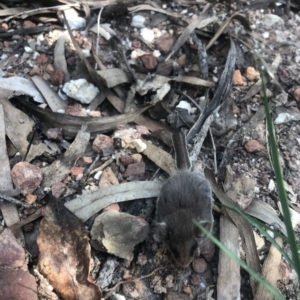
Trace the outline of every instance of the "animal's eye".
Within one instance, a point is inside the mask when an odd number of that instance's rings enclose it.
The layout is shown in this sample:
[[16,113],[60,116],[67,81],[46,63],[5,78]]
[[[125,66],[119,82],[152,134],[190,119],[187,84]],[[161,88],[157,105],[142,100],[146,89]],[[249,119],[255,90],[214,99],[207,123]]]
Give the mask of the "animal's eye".
[[171,245],[170,250],[174,256],[175,258],[179,258],[179,256],[180,256],[178,251],[174,246],[173,248]]
[[190,256],[193,256],[198,246],[198,244],[196,243],[194,243],[191,248],[190,251]]

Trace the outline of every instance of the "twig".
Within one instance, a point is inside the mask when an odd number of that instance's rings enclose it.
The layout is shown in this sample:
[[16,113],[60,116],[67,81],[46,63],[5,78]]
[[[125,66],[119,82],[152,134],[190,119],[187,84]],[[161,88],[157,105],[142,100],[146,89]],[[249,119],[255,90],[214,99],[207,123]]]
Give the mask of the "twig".
[[37,34],[43,32],[48,32],[51,30],[51,26],[47,25],[45,26],[37,26],[28,28],[16,29],[17,30],[1,33],[0,34],[0,38],[6,38],[11,37],[15,35],[24,35]]
[[67,5],[61,5],[49,7],[41,7],[36,9],[25,11],[22,12],[6,18],[7,19],[2,20],[3,22],[7,22],[16,17],[18,17],[24,15],[32,15],[40,13],[50,11],[48,10],[53,10],[57,9],[64,10],[71,8],[69,7],[73,7],[80,6],[77,4],[69,4]]
[[209,126],[209,130],[212,142],[213,147],[214,159],[214,174],[216,175],[218,174],[217,163],[216,153],[216,149],[213,136],[212,132],[210,127]]
[[193,103],[197,108],[201,114],[202,110],[201,108],[195,100],[185,93],[179,90],[175,90],[175,92],[183,96]]
[[104,169],[113,162],[113,159],[112,158],[108,160],[99,167],[95,169],[90,173],[92,174],[99,172],[97,171],[102,171]]
[[207,53],[205,48],[202,42],[197,36],[195,33],[196,32],[192,32],[191,36],[194,42],[197,46],[198,50],[199,66],[202,74],[203,79],[208,80],[208,68],[207,57]]
[[33,205],[31,205],[18,200],[12,197],[4,195],[5,194],[0,193],[0,199],[1,199],[0,201],[7,201],[13,203],[13,204],[21,206],[27,208],[31,208],[35,206]]
[[[101,16],[103,9],[103,5],[99,11],[97,21],[97,32],[96,47],[96,54],[98,57],[99,49],[99,45],[100,33],[99,28],[100,30],[100,22]],[[95,64],[95,71],[97,68],[97,61]]]
[[109,293],[110,293],[114,292],[117,288],[119,286],[122,284],[133,282],[144,279],[150,277],[156,273],[158,271],[163,269],[163,267],[158,267],[160,268],[157,268],[150,273],[141,277],[134,279],[122,281],[118,282],[116,285],[111,288],[105,289],[102,291]]
[[33,222],[34,221],[40,217],[42,216],[42,211],[43,210],[39,209],[34,213],[30,215],[30,216],[25,219],[18,222],[10,226],[9,229],[14,232],[16,230],[24,226],[29,223]]

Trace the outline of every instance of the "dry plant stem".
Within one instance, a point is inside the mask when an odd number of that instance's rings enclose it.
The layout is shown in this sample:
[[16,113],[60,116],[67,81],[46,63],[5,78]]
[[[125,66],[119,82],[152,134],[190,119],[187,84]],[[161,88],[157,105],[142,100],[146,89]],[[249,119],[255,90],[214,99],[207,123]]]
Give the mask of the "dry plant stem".
[[36,206],[32,205],[31,205],[18,200],[12,197],[7,196],[1,193],[0,194],[0,199],[13,203],[13,204],[21,206],[25,208],[31,208]]
[[216,175],[218,174],[217,163],[216,153],[216,149],[213,137],[213,135],[210,127],[209,130],[212,142],[213,147],[214,159],[214,174]]
[[89,174],[91,173],[96,163],[99,159],[100,158],[100,154],[97,154],[97,155],[92,163],[87,170],[86,173]]
[[187,99],[192,102],[199,111],[201,114],[202,109],[201,108],[195,100],[185,93],[179,90],[176,90],[176,93],[178,93],[185,97]]
[[141,277],[134,279],[122,281],[119,282],[114,286],[111,288],[102,290],[105,292],[108,292],[109,294],[105,296],[107,296],[111,295],[111,293],[113,293],[118,287],[119,286],[122,284],[133,282],[144,279],[150,277],[156,273],[158,271],[163,269],[163,267],[158,267],[160,268],[157,268],[150,273]]
[[194,162],[197,161],[199,154],[200,154],[203,142],[206,136],[210,126],[213,121],[214,117],[213,115],[219,108],[219,106],[211,116],[207,118],[195,140],[195,143],[192,150],[190,154],[190,157],[191,165],[194,165]]
[[39,209],[37,211],[25,219],[18,222],[10,226],[9,229],[13,232],[18,229],[34,221],[40,217],[42,216],[42,211],[43,210]]
[[98,168],[97,168],[90,173],[93,174],[99,171],[102,171],[103,170],[113,162],[113,159],[110,159],[108,160],[104,163]]
[[205,48],[200,39],[198,39],[197,34],[196,36],[195,32],[192,32],[191,36],[194,42],[197,46],[198,50],[199,66],[202,74],[203,79],[208,80],[208,70],[207,57],[207,53]]
[[33,15],[42,11],[54,10],[56,9],[65,10],[70,8],[71,7],[75,7],[80,6],[77,4],[70,4],[66,5],[61,5],[49,7],[41,7],[36,9],[25,11],[22,12],[13,16],[11,16],[1,21],[6,22],[7,22],[12,19],[16,17],[19,17],[23,15]]
[[[103,9],[103,5],[99,11],[97,21],[98,26],[97,27],[97,32],[96,47],[96,55],[98,56],[99,51],[99,47],[100,31],[99,33],[100,23],[101,16]],[[95,64],[95,71],[97,68],[97,61]]]

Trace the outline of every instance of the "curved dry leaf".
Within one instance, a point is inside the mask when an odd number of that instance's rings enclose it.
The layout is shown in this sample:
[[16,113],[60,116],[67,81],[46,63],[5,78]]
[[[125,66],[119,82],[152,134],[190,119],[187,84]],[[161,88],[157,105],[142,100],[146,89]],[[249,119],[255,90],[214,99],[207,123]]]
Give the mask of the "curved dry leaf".
[[206,51],[207,50],[211,47],[224,31],[233,19],[236,19],[241,22],[241,23],[247,30],[251,31],[250,23],[249,22],[244,16],[240,15],[237,13],[235,13],[224,21],[218,30],[209,42],[206,47]]
[[180,36],[177,40],[171,52],[165,60],[166,61],[185,43],[190,36],[190,35],[195,29],[196,28],[200,29],[205,27],[209,24],[218,20],[219,19],[215,16],[209,17],[204,19],[204,17],[207,15],[200,15],[198,19],[187,26],[184,30]]
[[211,87],[215,86],[215,83],[210,81],[204,80],[196,77],[190,76],[179,76],[173,79],[174,81],[186,83],[199,86],[207,87]]
[[76,216],[84,221],[88,220],[93,215],[109,205],[113,203],[116,203],[138,199],[157,197],[161,187],[162,183],[158,182],[145,181],[135,182],[124,183],[114,186],[106,187],[91,193],[85,194],[70,201],[64,204],[66,207],[76,215]]
[[99,288],[96,284],[92,283],[89,277],[90,267],[91,252],[88,233],[81,221],[68,210],[64,207],[62,202],[51,196],[48,204],[43,212],[44,216],[39,229],[40,233],[37,239],[38,249],[39,247],[38,269],[41,274],[47,278],[57,293],[65,300],[76,300],[83,299],[96,300],[101,299],[101,292]]
[[123,83],[129,83],[130,81],[126,73],[121,69],[117,68],[112,68],[114,69],[109,69],[98,71],[97,72],[98,75],[103,79],[106,84],[108,88],[114,87]]

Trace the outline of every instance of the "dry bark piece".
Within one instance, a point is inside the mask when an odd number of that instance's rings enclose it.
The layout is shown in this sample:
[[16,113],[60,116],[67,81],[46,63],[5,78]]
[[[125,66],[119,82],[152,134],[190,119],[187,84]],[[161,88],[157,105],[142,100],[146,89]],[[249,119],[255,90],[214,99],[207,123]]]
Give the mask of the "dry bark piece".
[[40,225],[40,233],[37,242],[39,250],[38,269],[41,274],[46,277],[59,295],[66,300],[85,299],[96,300],[101,299],[101,292],[98,286],[91,282],[89,277],[90,265],[90,261],[91,257],[88,233],[81,221],[62,205],[63,203],[51,196],[48,204],[43,213],[44,217]]
[[[240,285],[241,281],[240,268],[239,264],[234,261],[226,254],[222,251],[220,251],[219,254],[218,275],[217,286],[218,299],[222,300],[229,299],[240,299]],[[234,253],[239,253],[239,234],[238,230],[228,217],[224,216],[221,216],[220,223],[220,239],[222,243],[226,246]]]
[[11,172],[12,179],[16,188],[18,188],[22,194],[26,196],[26,195],[30,194],[35,191],[38,186],[39,186],[43,179],[42,173],[40,168],[27,162],[23,161],[16,164],[13,168]]
[[121,213],[114,210],[110,210],[104,212],[96,218],[90,233],[93,241],[98,250],[106,251],[107,252],[130,261],[133,259],[133,250],[135,246],[145,240],[149,232],[149,225],[144,219],[124,213]]
[[[276,284],[278,279],[279,279],[279,268],[281,261],[281,253],[272,245],[271,247],[268,255],[264,262],[262,269],[262,277],[268,282],[275,288],[276,288]],[[266,300],[270,300],[274,299],[274,297],[261,283],[258,287],[257,292],[255,295],[254,300],[258,300],[262,299]],[[283,243],[282,239],[280,237],[276,237],[275,240],[278,244],[281,248],[283,244]]]

